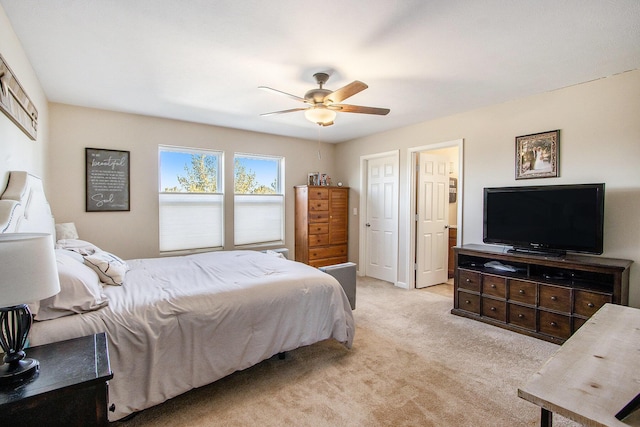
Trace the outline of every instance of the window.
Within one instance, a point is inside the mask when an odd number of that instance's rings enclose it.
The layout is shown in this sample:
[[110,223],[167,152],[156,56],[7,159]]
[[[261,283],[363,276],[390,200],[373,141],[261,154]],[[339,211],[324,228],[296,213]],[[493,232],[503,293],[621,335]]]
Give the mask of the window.
[[236,153],[234,157],[234,244],[238,246],[256,244],[282,243],[284,239],[284,185],[283,180],[284,158]]
[[222,162],[223,156],[221,152],[161,146],[159,152],[160,185],[159,192],[159,239],[161,252],[223,247],[223,201]]

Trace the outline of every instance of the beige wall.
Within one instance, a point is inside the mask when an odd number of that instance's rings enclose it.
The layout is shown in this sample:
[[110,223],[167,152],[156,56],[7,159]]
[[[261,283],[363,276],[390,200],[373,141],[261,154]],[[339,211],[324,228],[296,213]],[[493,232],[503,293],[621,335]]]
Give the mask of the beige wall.
[[[51,165],[49,198],[57,222],[75,222],[81,238],[127,259],[158,256],[158,145],[166,145],[223,150],[225,154],[225,180],[227,184],[225,233],[227,242],[233,242],[233,195],[228,184],[233,182],[233,152],[285,156],[286,246],[294,254],[294,221],[293,186],[306,183],[307,173],[315,171],[326,172],[335,179],[340,179],[333,172],[334,144],[321,144],[321,159],[318,158],[318,142],[309,141],[172,120],[56,104],[50,104],[52,153],[48,159]],[[85,212],[85,147],[130,151],[130,212]],[[232,243],[226,245],[225,249],[233,249]]]
[[[48,107],[40,84],[4,12],[0,6],[0,51],[37,107],[39,114],[38,141],[32,141],[7,118],[0,113],[0,183],[4,188],[9,170],[28,170],[42,176],[57,220],[77,222],[81,236],[127,258],[156,256],[158,252],[157,185],[157,144],[180,145],[287,156],[286,247],[293,249],[293,213],[292,186],[305,181],[307,172],[321,170],[351,186],[350,207],[359,207],[359,174],[360,156],[400,149],[400,197],[407,199],[407,150],[413,148],[464,138],[464,163],[459,181],[462,185],[463,222],[459,225],[465,243],[479,243],[482,239],[482,188],[486,186],[606,182],[605,256],[633,259],[630,297],[632,306],[640,307],[640,171],[637,165],[640,154],[640,70],[428,122],[336,145],[322,145],[322,160],[317,159],[317,143],[196,124],[53,104]],[[84,213],[84,147],[131,150],[131,212],[101,213]],[[514,178],[514,136],[561,128],[560,155],[560,177],[516,182]],[[402,221],[399,228],[399,282],[406,282],[408,224]],[[351,215],[349,226],[350,238],[349,259],[358,262],[359,216]],[[400,218],[407,218],[408,203],[404,199],[400,205]]]
[[[464,138],[464,159],[461,180],[463,184],[463,222],[458,225],[463,237],[463,243],[482,243],[482,188],[487,186],[606,182],[604,256],[628,259],[632,260],[630,299],[633,306],[640,307],[640,181],[640,69],[607,78],[423,123],[341,144],[336,147],[337,172],[342,173],[352,186],[351,199],[352,206],[358,206],[360,197],[359,178],[360,156],[400,149],[400,218],[406,218],[407,198],[407,149]],[[515,136],[561,129],[559,165],[560,177],[519,181],[514,178]],[[400,221],[399,282],[407,282],[405,270],[408,260],[407,224]],[[350,237],[349,260],[358,262],[359,217],[350,216],[349,229]]]
[[0,112],[0,188],[4,189],[7,183],[9,170],[27,170],[42,177],[46,181],[47,173],[46,154],[48,149],[49,119],[47,100],[36,75],[2,7],[0,7],[0,53],[3,57],[34,104],[38,112],[38,125],[37,140],[33,141],[23,132],[4,114]]

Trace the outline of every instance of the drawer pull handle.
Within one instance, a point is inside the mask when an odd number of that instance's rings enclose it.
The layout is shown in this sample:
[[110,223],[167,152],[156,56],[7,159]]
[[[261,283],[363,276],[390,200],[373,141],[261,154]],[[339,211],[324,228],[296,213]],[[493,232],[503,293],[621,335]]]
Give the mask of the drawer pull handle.
[[518,318],[523,319],[525,316],[522,314],[518,314]]
[[471,304],[471,301],[469,300],[465,300],[466,305],[467,304]]
[[522,289],[520,289],[519,292],[520,294],[524,294],[526,292]]
[[593,303],[589,303],[586,305],[590,308],[593,308],[594,306],[594,304]]
[[496,288],[496,285],[495,284],[491,284],[490,287],[492,288]]
[[492,311],[496,311],[496,307],[491,307],[490,310]]
[[468,278],[466,278],[465,281],[466,283],[470,283],[472,281]]
[[116,407],[115,404],[112,403],[109,407],[108,410],[111,412],[115,412]]
[[552,321],[551,323],[550,321],[550,326],[555,327],[557,326],[557,323]]
[[557,299],[557,297],[555,296],[551,296],[551,298],[549,298],[553,301],[556,301]]

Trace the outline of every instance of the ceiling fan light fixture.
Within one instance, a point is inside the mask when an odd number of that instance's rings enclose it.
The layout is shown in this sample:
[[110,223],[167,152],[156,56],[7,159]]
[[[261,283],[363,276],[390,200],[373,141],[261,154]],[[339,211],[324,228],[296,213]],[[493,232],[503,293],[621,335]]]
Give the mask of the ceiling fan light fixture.
[[336,112],[332,110],[328,109],[323,106],[315,106],[317,107],[310,108],[305,111],[305,117],[310,121],[317,124],[322,126],[326,126],[332,124],[336,116]]

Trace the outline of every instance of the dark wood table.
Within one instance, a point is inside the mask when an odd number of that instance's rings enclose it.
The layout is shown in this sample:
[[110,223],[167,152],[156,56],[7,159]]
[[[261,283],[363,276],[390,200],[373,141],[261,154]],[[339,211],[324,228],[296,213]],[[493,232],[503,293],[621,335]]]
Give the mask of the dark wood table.
[[32,377],[17,383],[0,386],[0,425],[41,426],[57,425],[72,426],[108,425],[107,410],[108,400],[108,382],[113,376],[109,361],[107,339],[104,333],[97,334],[26,349],[27,357],[34,358],[40,362],[39,372]]

